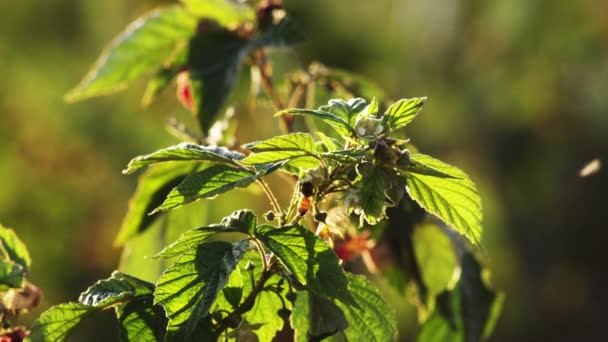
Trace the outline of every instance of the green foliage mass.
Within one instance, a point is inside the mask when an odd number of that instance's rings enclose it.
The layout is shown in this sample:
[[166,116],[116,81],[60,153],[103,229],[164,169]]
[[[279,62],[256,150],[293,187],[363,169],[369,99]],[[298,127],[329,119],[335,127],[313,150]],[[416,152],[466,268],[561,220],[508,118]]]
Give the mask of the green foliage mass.
[[[360,77],[314,64],[298,82],[298,73],[292,74],[286,91],[274,83],[268,52],[269,47],[288,46],[300,40],[299,30],[279,3],[265,2],[252,6],[231,1],[184,1],[179,5],[160,8],[135,21],[107,48],[87,76],[67,97],[74,101],[118,90],[143,74],[154,75],[143,100],[148,103],[181,72],[188,77],[178,79],[178,97],[192,111],[203,136],[182,129],[182,133],[193,139],[132,159],[123,173],[131,173],[144,169],[115,244],[130,244],[158,220],[173,210],[202,199],[212,199],[221,194],[237,197],[233,190],[259,185],[272,209],[263,225],[252,210],[240,209],[214,225],[178,228],[185,233],[156,254],[156,259],[169,263],[153,284],[119,272],[85,290],[77,302],[57,305],[44,313],[32,327],[31,341],[63,341],[82,318],[114,308],[122,341],[162,341],[269,340],[291,334],[295,340],[388,341],[397,339],[397,315],[371,280],[351,272],[351,259],[374,252],[373,238],[383,239],[382,225],[391,210],[406,211],[405,203],[424,212],[412,226],[412,261],[418,267],[417,280],[410,285],[418,288],[422,326],[421,341],[457,337],[472,342],[488,335],[495,318],[497,297],[481,280],[481,267],[467,250],[478,248],[481,241],[481,201],[474,184],[462,170],[425,155],[411,152],[418,150],[399,132],[420,114],[426,97],[403,99],[390,103],[382,96],[363,98],[378,89]],[[221,147],[208,141],[224,123],[216,119],[233,88],[241,67],[251,70],[254,88],[262,88],[276,109],[284,134],[238,146],[233,142]],[[7,232],[1,236],[8,260],[0,275],[7,286],[17,287],[22,280],[16,270],[29,269],[29,256],[17,238]],[[310,85],[323,85],[327,104],[315,108],[286,108],[285,103],[298,107]],[[274,175],[281,175],[295,195],[288,203],[280,202],[267,181]],[[407,278],[409,270],[397,262],[397,274]],[[320,122],[326,130],[311,129]]]

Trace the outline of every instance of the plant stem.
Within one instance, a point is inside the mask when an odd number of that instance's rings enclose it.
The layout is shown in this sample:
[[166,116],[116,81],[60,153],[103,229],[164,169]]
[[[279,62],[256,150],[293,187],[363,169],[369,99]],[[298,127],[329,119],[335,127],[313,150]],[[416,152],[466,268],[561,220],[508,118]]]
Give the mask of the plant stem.
[[265,282],[271,277],[272,273],[269,269],[265,269],[261,274],[260,278],[252,289],[252,290],[242,303],[230,314],[224,318],[218,323],[218,327],[216,331],[218,335],[228,328],[235,319],[239,319],[245,313],[252,309],[255,303],[256,296],[264,289]]
[[274,194],[266,182],[262,179],[258,179],[257,182],[260,186],[266,195],[270,202],[272,207],[275,212],[276,215],[278,215],[279,225],[280,226],[282,222],[281,221],[282,210],[279,203]]
[[[259,49],[254,54],[254,62],[260,71],[261,81],[262,88],[263,88],[270,98],[276,110],[280,111],[286,109],[286,108],[281,99],[275,90],[272,81],[272,70],[265,53],[264,49]],[[294,129],[294,119],[293,115],[281,115],[282,123],[282,130],[286,133],[291,133]]]

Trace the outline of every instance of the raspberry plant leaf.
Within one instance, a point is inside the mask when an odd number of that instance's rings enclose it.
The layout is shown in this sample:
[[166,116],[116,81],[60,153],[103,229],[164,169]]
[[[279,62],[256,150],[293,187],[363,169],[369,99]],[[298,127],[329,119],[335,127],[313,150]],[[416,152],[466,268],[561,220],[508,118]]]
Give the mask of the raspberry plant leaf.
[[381,168],[375,166],[370,163],[358,164],[357,169],[361,177],[360,188],[360,204],[362,212],[361,217],[365,219],[369,224],[374,225],[383,218],[386,206],[385,203],[385,195],[386,187],[385,174]]
[[79,303],[91,306],[100,307],[104,307],[132,298],[143,295],[150,295],[154,290],[154,285],[130,276],[120,272],[114,271],[110,278],[98,281],[79,296]]
[[188,40],[194,33],[196,29],[196,19],[192,16],[181,6],[170,6],[157,9],[143,16],[132,23],[106,47],[90,71],[80,83],[65,96],[70,101],[76,101],[95,96],[109,94],[125,88],[129,82],[147,73],[153,72],[174,54],[179,45]]
[[[276,287],[271,290],[261,292],[256,298],[255,303],[251,310],[244,315],[245,319],[251,324],[260,324],[261,326],[254,331],[260,341],[272,341],[278,331],[282,329],[285,322],[283,318],[279,316],[279,310],[292,310],[292,306],[290,301],[284,299],[287,288],[276,289]],[[276,284],[281,278],[278,274],[268,280],[267,284]]]
[[257,224],[257,219],[250,210],[240,210],[235,212],[231,215],[223,219],[220,224],[207,227],[202,227],[189,230],[180,236],[179,239],[166,247],[159,253],[155,256],[161,258],[170,258],[175,257],[195,248],[202,243],[213,237],[219,237],[219,241],[224,236],[230,235],[237,236],[241,235],[242,239],[248,237],[249,232],[253,232],[253,230]]
[[412,239],[414,246],[414,254],[422,274],[422,278],[429,295],[434,297],[447,290],[451,290],[458,280],[459,268],[458,262],[452,242],[449,236],[444,233],[439,226],[432,224],[423,224],[415,228],[413,232]]
[[252,8],[244,4],[235,1],[225,0],[180,0],[191,14],[199,18],[208,19],[215,21],[221,25],[230,28],[235,28],[243,23],[252,22],[255,18],[255,13]]
[[12,288],[20,288],[24,285],[25,273],[24,268],[19,264],[9,260],[0,260],[0,291],[6,291]]
[[314,293],[306,291],[298,291],[291,318],[290,319],[291,324],[295,331],[294,341],[299,342],[305,342],[313,340],[322,340],[339,332],[347,328],[350,325],[343,311],[332,301],[314,294]]
[[211,126],[229,94],[237,78],[239,69],[242,59],[246,56],[250,49],[249,41],[242,38],[235,33],[221,28],[216,28],[211,26],[204,29],[190,40],[187,60],[191,87],[194,114],[197,119],[202,132],[207,132]]
[[340,134],[347,137],[357,135],[355,128],[358,114],[362,112],[367,107],[367,102],[363,99],[359,98],[355,98],[348,101],[346,101],[339,99],[333,99],[329,101],[328,105],[321,107],[317,110],[297,108],[284,110],[274,115],[276,116],[289,115],[310,115],[320,119],[331,126]]
[[120,325],[120,340],[126,342],[162,342],[165,337],[167,321],[164,310],[160,305],[153,306],[153,296],[149,295],[137,298],[123,305],[116,307],[116,313],[118,321]]
[[0,240],[2,251],[4,256],[8,257],[8,259],[20,265],[25,273],[29,273],[31,265],[31,258],[28,250],[26,246],[19,238],[13,230],[4,226],[0,224]]
[[481,266],[470,253],[466,252],[461,256],[462,270],[461,279],[457,287],[452,291],[444,292],[437,297],[437,307],[433,313],[423,325],[417,340],[421,342],[429,342],[450,341],[473,342],[486,339],[491,333],[500,312],[504,295],[495,293],[486,287],[481,277]]
[[193,163],[184,164],[178,165],[156,165],[147,170],[139,177],[137,187],[129,202],[129,206],[114,244],[122,247],[125,243],[143,232],[158,218],[159,214],[149,215],[154,209],[161,205],[171,190],[177,186],[190,174],[196,169],[197,165]]
[[128,174],[132,173],[146,166],[158,163],[181,161],[185,162],[204,161],[216,162],[221,163],[234,164],[234,160],[240,160],[246,156],[238,152],[230,150],[224,147],[210,146],[204,146],[191,143],[180,143],[180,144],[156,151],[147,155],[139,156],[131,160],[123,173]]
[[202,318],[208,315],[210,309],[223,287],[227,284],[230,275],[246,251],[250,242],[246,240],[233,244],[220,241],[211,242],[203,244],[182,254],[173,265],[168,268],[161,276],[156,285],[156,289],[154,293],[155,303],[164,306],[169,319],[168,332],[177,339],[192,336]]
[[293,160],[297,158],[303,159],[313,168],[319,165],[315,141],[311,135],[306,133],[295,133],[291,134],[278,136],[267,140],[246,144],[243,147],[254,152],[241,161],[245,165],[256,165],[272,163],[287,160]]
[[178,186],[172,189],[163,203],[153,211],[153,213],[179,207],[179,206],[193,202],[202,198],[212,198],[218,195],[238,187],[247,187],[263,174],[261,173],[256,173],[246,170],[224,165],[214,165],[203,170],[187,176]]
[[474,184],[466,174],[457,168],[425,155],[411,155],[413,160],[434,169],[443,174],[453,177],[449,178],[413,172],[407,172],[407,192],[419,205],[429,212],[435,215],[447,224],[462,234],[474,243],[478,245],[481,241],[482,228],[481,223],[482,217],[481,200]]
[[418,97],[420,98],[402,99],[393,104],[387,109],[382,118],[383,122],[387,124],[391,130],[395,130],[404,127],[412,121],[413,121],[422,108],[426,101],[426,97]]
[[[125,308],[125,305],[133,301],[145,298],[151,299],[151,295],[154,288],[154,285],[124,274],[119,272],[114,272],[109,279],[99,281],[84,292],[81,295],[78,303],[67,303],[55,306],[44,312],[34,324],[29,339],[34,342],[41,341],[64,341],[70,330],[74,328],[82,319],[91,314],[114,307],[118,309],[117,314],[120,319],[120,310]],[[161,315],[161,322],[164,315]]]
[[65,340],[69,332],[87,316],[99,310],[100,309],[79,303],[71,302],[57,305],[52,307],[43,313],[35,322],[31,329],[31,333],[26,340],[33,342],[61,342]]
[[345,303],[338,301],[337,305],[342,309],[349,324],[347,328],[342,332],[348,341],[353,342],[366,342],[370,341],[379,342],[396,340],[397,332],[397,318],[394,310],[381,296],[378,289],[373,285],[364,277],[347,273],[348,283],[348,289],[353,298],[353,302]]
[[342,269],[339,264],[339,260],[333,250],[317,236],[302,226],[296,225],[277,228],[267,225],[256,228],[255,235],[269,250],[275,254],[300,283],[307,285],[310,290],[321,296],[331,298],[348,298],[347,288],[347,280]]

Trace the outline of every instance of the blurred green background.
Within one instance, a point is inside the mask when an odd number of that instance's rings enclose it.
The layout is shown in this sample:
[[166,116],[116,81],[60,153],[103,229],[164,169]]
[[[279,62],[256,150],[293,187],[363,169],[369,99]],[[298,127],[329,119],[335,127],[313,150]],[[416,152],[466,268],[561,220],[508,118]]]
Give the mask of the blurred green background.
[[[286,0],[286,5],[308,33],[308,42],[298,48],[303,61],[318,60],[330,66],[357,71],[375,80],[392,98],[429,96],[426,108],[408,132],[420,148],[466,170],[479,185],[485,208],[485,240],[494,287],[508,294],[503,313],[492,341],[579,341],[608,339],[604,325],[608,312],[608,275],[605,265],[608,236],[605,216],[608,181],[605,169],[587,179],[577,177],[578,170],[593,158],[608,159],[608,2],[596,0],[494,0],[383,0],[369,1],[337,0]],[[118,263],[120,251],[111,246],[137,179],[119,174],[131,157],[174,143],[162,126],[168,115],[186,119],[188,114],[177,106],[169,91],[155,108],[143,111],[139,105],[143,82],[117,95],[70,105],[63,103],[62,95],[79,81],[105,44],[126,25],[145,10],[171,1],[101,1],[47,0],[43,1],[0,1],[0,222],[15,229],[30,247],[34,262],[32,280],[45,291],[42,309],[57,303],[77,299],[77,295],[95,280],[108,276]],[[396,305],[405,313],[402,340],[412,340],[416,333],[406,298]],[[112,330],[91,327],[82,329],[82,340],[112,340]],[[270,114],[248,118],[250,127],[275,126]],[[221,203],[213,206],[213,218],[230,212]],[[241,132],[249,138],[263,138],[262,131]],[[261,210],[249,196],[240,201]]]

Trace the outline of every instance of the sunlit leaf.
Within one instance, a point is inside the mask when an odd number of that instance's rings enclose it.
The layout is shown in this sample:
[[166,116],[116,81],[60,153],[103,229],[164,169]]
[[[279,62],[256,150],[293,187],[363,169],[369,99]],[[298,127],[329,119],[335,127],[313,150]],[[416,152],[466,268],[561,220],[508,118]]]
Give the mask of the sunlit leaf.
[[348,290],[352,297],[352,302],[345,303],[338,301],[337,304],[343,311],[348,322],[348,328],[343,332],[349,342],[363,342],[374,341],[378,342],[387,341],[395,341],[397,333],[397,318],[394,310],[381,296],[378,289],[368,281],[365,277],[353,275],[347,273],[348,283]]
[[[260,341],[272,341],[277,332],[283,328],[284,322],[278,315],[279,310],[283,309],[283,301],[279,298],[279,294],[269,291],[262,291],[256,298],[253,308],[245,314],[245,317],[250,324],[261,324],[260,328],[256,329],[255,332]],[[284,300],[288,306],[290,301]]]
[[196,27],[196,19],[180,6],[171,6],[154,10],[133,22],[117,37],[107,46],[95,64],[79,85],[66,95],[66,100],[75,101],[95,96],[108,94],[125,88],[128,82],[146,73],[153,71],[161,66],[175,51],[179,44],[187,40],[194,34]]
[[22,266],[23,270],[28,274],[31,264],[31,258],[27,248],[23,242],[21,241],[13,230],[4,226],[0,224],[0,242],[3,250],[9,258],[9,259]]
[[188,164],[180,165],[158,165],[151,168],[141,175],[138,180],[137,189],[129,201],[129,206],[126,214],[124,218],[119,232],[114,242],[115,246],[122,246],[129,240],[146,230],[159,214],[149,215],[155,208],[162,204],[165,199],[172,189],[179,185],[187,176],[195,170],[196,165]]
[[291,324],[294,329],[295,339],[296,342],[305,342],[313,340],[321,340],[326,337],[333,335],[349,326],[344,312],[335,304],[329,300],[318,296],[313,293],[306,291],[298,291],[292,314],[290,318]]
[[115,304],[134,297],[144,295],[151,294],[154,289],[154,285],[122,273],[115,271],[110,278],[98,281],[79,296],[79,303],[86,305],[97,307],[104,307]]
[[168,332],[179,338],[191,336],[201,319],[208,315],[209,310],[221,290],[227,283],[230,275],[248,247],[248,241],[243,241],[233,244],[225,242],[217,241],[204,244],[183,254],[176,262],[165,271],[158,281],[154,295],[156,304],[160,304],[165,308],[169,321]]
[[228,0],[180,0],[185,6],[189,12],[198,17],[213,20],[226,27],[233,28],[241,24],[248,22],[252,22],[255,18],[255,13],[251,7],[236,1]]
[[[222,235],[218,233],[223,233],[225,234],[230,233],[237,234],[241,233],[238,229],[231,228],[218,225],[213,227],[203,227],[190,230],[186,232],[176,241],[163,249],[157,256],[161,258],[170,258],[178,256],[196,247],[210,238]],[[243,234],[243,238],[247,236]]]
[[320,119],[329,124],[340,134],[346,136],[356,135],[355,127],[357,116],[360,112],[364,110],[367,105],[366,101],[360,98],[355,98],[348,101],[337,99],[330,100],[328,105],[320,107],[318,110],[302,109],[289,109],[279,112],[275,116],[285,115],[289,114],[294,115],[311,115]]
[[482,229],[481,222],[482,218],[481,205],[481,200],[474,184],[466,174],[458,169],[426,155],[413,154],[411,158],[440,172],[455,178],[448,178],[413,172],[407,172],[407,190],[410,196],[422,207],[468,238],[474,243],[479,244],[481,239]]
[[504,297],[501,293],[498,295],[488,288],[483,281],[481,275],[482,270],[480,265],[470,253],[466,252],[461,256],[462,274],[459,284],[453,291],[442,293],[437,300],[437,307],[432,315],[423,325],[418,338],[419,342],[451,341],[476,342],[489,337],[499,315]]
[[387,109],[382,118],[384,123],[388,124],[391,130],[395,130],[404,127],[412,121],[417,115],[426,101],[426,97],[419,97],[421,98],[402,99],[393,104]]
[[244,155],[238,152],[230,150],[224,147],[210,146],[204,146],[191,143],[180,143],[180,144],[159,150],[147,155],[140,156],[135,158],[130,161],[127,167],[123,172],[127,174],[132,173],[146,166],[157,163],[176,161],[205,161],[225,163],[233,163],[233,161],[243,159]]
[[250,210],[237,210],[228,216],[224,217],[220,223],[212,225],[208,227],[203,227],[191,229],[184,233],[174,242],[163,249],[156,257],[163,258],[172,258],[182,254],[187,251],[196,247],[210,238],[220,236],[215,240],[224,240],[220,237],[225,236],[231,238],[235,236],[242,238],[248,237],[253,231],[257,225],[258,220],[254,213]]
[[302,284],[307,285],[311,290],[320,295],[331,298],[347,297],[346,291],[347,281],[343,271],[339,264],[339,259],[331,248],[314,234],[308,230],[298,225],[277,228],[265,225],[259,227],[254,234],[267,248],[277,256]]
[[153,211],[156,212],[175,208],[202,198],[211,198],[237,187],[246,187],[255,181],[261,175],[243,169],[239,169],[225,165],[214,165],[203,170],[190,175],[184,179],[181,183],[170,192],[165,200],[159,207]]
[[337,161],[341,163],[353,163],[358,161],[365,157],[366,155],[365,151],[358,149],[350,149],[348,150],[338,150],[322,153],[322,157],[330,159]]
[[153,305],[153,295],[147,295],[135,299],[126,304],[120,306],[116,308],[116,313],[120,326],[120,337],[122,342],[162,342],[165,337],[165,328],[167,325],[167,319],[164,311],[162,307],[158,305]]
[[0,291],[5,291],[11,288],[21,288],[23,285],[25,272],[23,267],[21,265],[9,260],[8,261],[0,260]]
[[244,145],[244,147],[254,152],[241,161],[244,164],[255,165],[271,163],[287,160],[291,160],[294,164],[290,164],[295,167],[314,168],[320,164],[316,156],[317,154],[315,141],[310,134],[304,133],[292,133],[294,134],[282,135],[266,140],[252,143]]
[[97,308],[82,304],[76,303],[65,303],[52,307],[43,313],[35,322],[31,329],[31,333],[28,338],[31,342],[60,342],[64,341],[70,330],[76,326],[83,319],[90,314],[99,310]]
[[358,166],[358,171],[361,175],[360,194],[360,204],[362,212],[361,214],[369,224],[375,225],[380,219],[384,217],[385,205],[385,193],[386,189],[385,174],[380,168],[375,166],[370,163],[366,163]]
[[414,253],[421,272],[423,281],[428,291],[428,294],[434,297],[443,291],[451,289],[458,279],[455,279],[455,273],[458,274],[459,269],[453,245],[450,239],[437,225],[429,224],[417,226],[414,230],[412,238],[414,245]]

